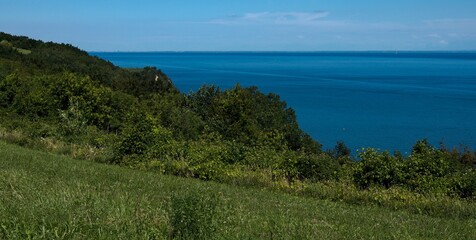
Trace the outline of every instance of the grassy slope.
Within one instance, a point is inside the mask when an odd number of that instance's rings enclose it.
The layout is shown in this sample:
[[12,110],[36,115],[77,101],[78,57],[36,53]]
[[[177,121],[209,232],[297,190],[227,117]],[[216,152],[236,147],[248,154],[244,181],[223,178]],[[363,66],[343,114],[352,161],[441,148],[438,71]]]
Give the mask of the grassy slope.
[[27,55],[27,54],[31,54],[31,50],[23,49],[19,48],[15,48],[19,53]]
[[383,239],[468,239],[476,236],[476,220],[445,219],[394,211],[373,206],[357,206],[294,196],[270,191],[242,188],[163,175],[90,162],[80,161],[45,153],[26,149],[0,142],[0,238],[26,238],[30,236],[47,238],[84,239],[98,239],[165,238],[170,228],[168,217],[171,196],[200,193],[203,197],[211,193],[219,199],[215,221],[217,227],[216,238],[239,239],[273,238],[282,239],[343,239],[368,238]]

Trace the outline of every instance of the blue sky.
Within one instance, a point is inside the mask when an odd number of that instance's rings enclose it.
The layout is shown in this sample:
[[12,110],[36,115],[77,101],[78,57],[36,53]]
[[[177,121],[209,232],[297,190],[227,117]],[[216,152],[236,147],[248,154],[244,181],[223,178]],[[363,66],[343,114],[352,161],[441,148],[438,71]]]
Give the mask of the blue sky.
[[396,1],[384,0],[294,0],[162,0],[129,0],[0,0],[0,30],[17,35],[25,35],[42,40],[69,43],[89,51],[301,51],[366,50],[476,50],[476,0],[400,0]]

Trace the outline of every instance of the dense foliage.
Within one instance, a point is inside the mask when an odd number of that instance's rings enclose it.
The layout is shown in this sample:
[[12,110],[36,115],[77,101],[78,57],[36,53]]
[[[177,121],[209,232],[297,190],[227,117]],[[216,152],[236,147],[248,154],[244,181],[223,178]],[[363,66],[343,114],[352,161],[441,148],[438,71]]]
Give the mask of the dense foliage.
[[321,145],[299,128],[294,111],[275,94],[263,94],[255,87],[243,87],[237,84],[234,88],[223,90],[214,86],[204,86],[195,92],[187,94],[180,93],[165,74],[153,67],[138,69],[123,69],[69,45],[50,43],[0,33],[0,135],[3,139],[23,145],[43,148],[69,155],[136,168],[156,170],[168,174],[239,184],[266,186],[293,186],[297,183],[324,182],[336,182],[357,187],[363,191],[376,188],[383,189],[397,188],[416,193],[468,199],[476,199],[476,153],[466,148],[451,150],[442,147],[438,149],[424,141],[417,142],[409,156],[367,149],[361,150],[355,159],[343,142],[338,142],[333,150],[322,151]]
[[[87,161],[80,161],[57,155],[24,148],[0,141],[0,240],[33,239],[208,239],[382,239],[474,239],[476,232],[474,217],[476,213],[476,205],[464,200],[457,200],[432,202],[441,217],[430,216],[388,209],[377,206],[349,204],[293,195],[271,190],[247,188],[158,174],[152,171],[142,171]],[[415,212],[419,213],[418,209],[429,209],[422,204],[414,206]],[[322,193],[322,189],[315,188],[317,193]],[[357,190],[353,194],[363,193]]]

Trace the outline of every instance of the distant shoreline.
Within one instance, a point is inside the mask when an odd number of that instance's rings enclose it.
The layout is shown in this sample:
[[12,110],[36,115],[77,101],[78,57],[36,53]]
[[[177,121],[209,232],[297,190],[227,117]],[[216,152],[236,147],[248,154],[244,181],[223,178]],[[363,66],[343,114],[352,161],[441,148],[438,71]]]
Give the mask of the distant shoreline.
[[114,51],[100,51],[94,50],[96,51],[86,51],[89,53],[314,53],[318,54],[320,53],[324,54],[331,53],[339,53],[343,54],[356,53],[380,53],[384,54],[386,53],[390,54],[418,53],[467,53],[476,54],[476,50],[457,50],[453,51],[445,50],[432,50],[424,51],[402,50],[373,50],[351,51],[353,50],[345,51],[173,51],[169,50],[159,51],[124,51],[120,50]]
[[476,51],[466,51],[157,51],[141,52],[115,51],[111,52],[105,51],[106,52],[93,51],[87,53],[94,56],[104,55],[106,54],[111,56],[118,55],[124,55],[128,54],[133,55],[147,55],[192,56],[199,56],[203,55],[216,56],[272,56],[283,56],[288,57],[292,56],[301,57],[367,57],[380,58],[392,58],[396,59],[409,58],[421,59],[423,58],[446,59],[456,59],[473,61],[476,60]]

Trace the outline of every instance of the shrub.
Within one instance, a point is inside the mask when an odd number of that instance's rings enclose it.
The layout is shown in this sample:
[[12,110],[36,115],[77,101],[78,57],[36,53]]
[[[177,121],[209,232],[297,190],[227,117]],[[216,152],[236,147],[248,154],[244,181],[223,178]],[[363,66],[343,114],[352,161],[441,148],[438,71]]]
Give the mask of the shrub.
[[383,152],[379,153],[374,149],[370,148],[365,150],[358,155],[361,159],[361,161],[357,163],[357,165],[354,171],[354,182],[362,188],[368,188],[373,185],[380,186],[388,188],[394,185],[402,183],[404,180],[404,174],[402,170],[403,163],[401,159],[397,157],[391,155],[387,152]]
[[335,179],[340,169],[340,164],[327,154],[313,155],[307,154],[309,155],[300,155],[297,160],[296,164],[297,176],[301,181],[306,179],[314,181],[328,180]]
[[285,157],[282,151],[277,151],[271,147],[263,146],[256,146],[258,147],[249,148],[244,154],[244,158],[242,164],[249,166],[252,170],[261,169],[279,169]]
[[353,161],[351,154],[351,150],[347,147],[343,141],[338,141],[335,146],[334,149],[330,150],[328,150],[328,154],[330,155],[338,161],[341,165],[345,164],[350,163]]
[[341,166],[337,161],[327,154],[323,153],[319,154],[313,154],[301,152],[287,151],[278,154],[278,158],[282,159],[279,166],[275,170],[279,172],[282,171],[286,177],[290,182],[296,180],[307,180],[314,181],[329,180],[336,179],[339,175],[340,170]]
[[429,192],[438,191],[445,187],[441,179],[453,172],[457,164],[456,162],[452,163],[452,159],[446,151],[438,150],[431,146],[425,139],[416,143],[413,148],[412,154],[410,155],[405,163],[404,170],[406,179],[405,183],[410,189],[422,192]]
[[151,151],[154,146],[166,144],[170,140],[172,135],[170,131],[159,125],[155,119],[144,114],[136,113],[131,113],[129,121],[133,122],[128,124],[126,129],[124,129],[120,142],[115,150],[116,154],[115,161],[120,164],[122,157],[129,155],[144,155]]
[[475,199],[476,197],[476,170],[472,169],[469,169],[463,172],[462,172],[454,177],[453,178],[451,182],[451,190],[450,194],[457,196],[461,198],[470,199]]
[[65,136],[71,135],[75,135],[81,133],[86,125],[87,120],[83,111],[78,101],[73,101],[71,98],[69,101],[69,107],[65,110],[60,110],[59,112],[61,121],[61,125],[62,134]]
[[206,180],[218,180],[224,176],[224,171],[226,167],[225,163],[230,161],[230,156],[232,152],[227,151],[227,147],[225,144],[217,143],[210,143],[203,141],[198,141],[190,143],[187,159],[190,165],[190,169],[194,176],[194,177]]

